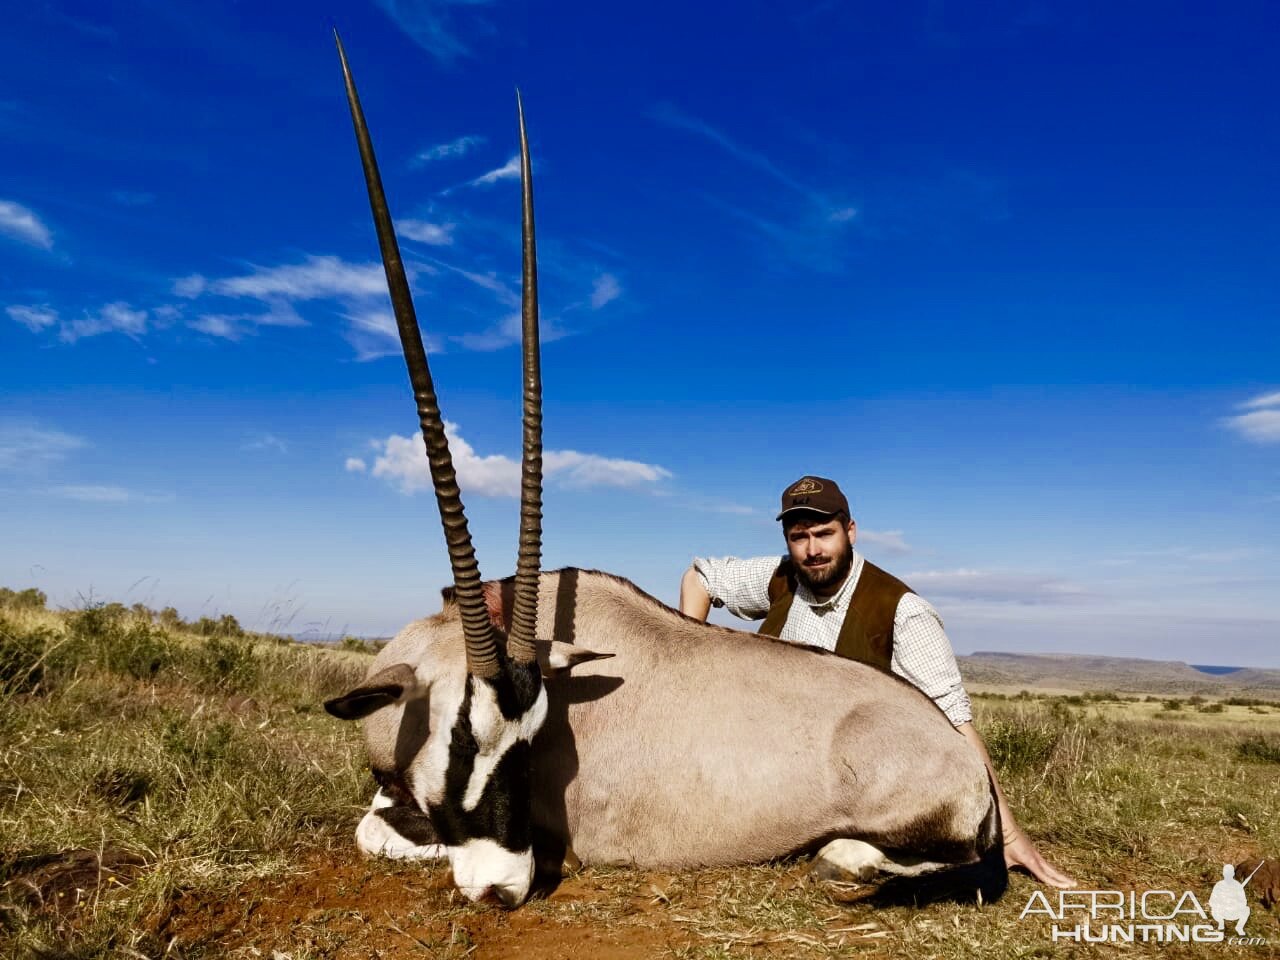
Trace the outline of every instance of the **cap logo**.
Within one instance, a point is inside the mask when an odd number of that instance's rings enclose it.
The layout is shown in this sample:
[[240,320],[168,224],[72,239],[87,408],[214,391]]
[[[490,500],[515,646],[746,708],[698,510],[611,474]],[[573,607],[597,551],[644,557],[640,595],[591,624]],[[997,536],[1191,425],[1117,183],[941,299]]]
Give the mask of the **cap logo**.
[[789,496],[798,496],[809,495],[823,491],[822,484],[810,477],[806,477],[797,483],[788,493]]

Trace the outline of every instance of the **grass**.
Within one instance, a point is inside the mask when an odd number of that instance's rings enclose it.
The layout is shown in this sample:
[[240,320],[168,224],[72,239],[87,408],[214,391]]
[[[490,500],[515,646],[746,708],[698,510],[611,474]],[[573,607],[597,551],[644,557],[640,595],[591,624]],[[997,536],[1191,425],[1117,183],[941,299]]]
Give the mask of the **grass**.
[[[995,958],[1074,956],[1071,945],[1052,944],[1040,923],[1018,918],[1036,884],[1019,874],[999,904],[872,907],[808,880],[803,862],[671,873],[588,868],[567,880],[555,894],[509,915],[461,901],[440,866],[363,862],[353,854],[352,832],[371,791],[357,726],[329,719],[319,704],[363,675],[370,651],[356,641],[325,649],[247,633],[219,620],[186,624],[176,617],[107,606],[60,614],[0,597],[0,886],[0,956],[72,958],[286,956],[294,960],[385,955],[467,957],[582,955],[710,958],[875,956]],[[1095,889],[1162,888],[1207,893],[1224,861],[1279,854],[1280,714],[1256,701],[1166,704],[1107,693],[1050,697],[975,697],[975,712],[1014,810],[1048,857]],[[1136,945],[1126,951],[1136,956],[1195,956],[1174,945]],[[1249,928],[1280,939],[1275,919],[1259,909]],[[90,859],[88,873],[60,866],[70,850]]]

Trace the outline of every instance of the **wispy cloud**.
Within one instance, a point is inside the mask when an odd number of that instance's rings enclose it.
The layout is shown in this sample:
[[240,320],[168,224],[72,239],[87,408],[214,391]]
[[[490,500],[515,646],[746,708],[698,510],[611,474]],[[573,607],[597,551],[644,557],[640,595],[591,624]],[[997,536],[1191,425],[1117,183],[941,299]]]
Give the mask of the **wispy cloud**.
[[344,469],[348,472],[354,472],[363,473],[367,471],[367,463],[363,458],[349,457],[345,460]]
[[[513,313],[506,316],[492,327],[482,332],[463,334],[451,339],[467,350],[486,352],[498,350],[520,343],[522,339],[522,319],[520,313]],[[567,335],[567,331],[558,325],[553,318],[542,316],[539,321],[539,339],[541,343],[549,343],[560,339]]]
[[1269,392],[1255,397],[1239,405],[1238,408],[1247,412],[1223,418],[1221,424],[1249,441],[1260,444],[1280,443],[1280,392]]
[[278,298],[300,301],[345,297],[386,296],[386,283],[382,264],[374,262],[354,264],[333,256],[308,256],[303,263],[266,267],[254,267],[249,274],[199,283],[194,275],[177,282],[187,284],[190,289],[205,290],[228,297],[248,297],[263,300]]
[[659,104],[650,113],[651,118],[670,127],[695,134],[713,143],[740,161],[754,168],[794,191],[817,202],[824,202],[824,197],[780,168],[764,154],[740,144],[710,124],[684,113],[671,104]]
[[14,201],[0,199],[0,234],[6,235],[23,243],[46,250],[51,250],[54,244],[52,232],[34,211]]
[[952,570],[920,571],[906,574],[904,578],[921,596],[966,601],[984,601],[1030,605],[1070,603],[1088,599],[1088,593],[1081,585],[1053,577],[960,568]]
[[0,421],[0,471],[13,472],[36,472],[66,459],[69,454],[87,446],[87,441],[80,437],[55,429],[44,428],[30,423]]
[[409,240],[435,246],[447,246],[453,244],[453,232],[457,225],[453,223],[434,223],[413,219],[408,219],[397,222],[397,232],[403,237]]
[[857,533],[857,540],[859,544],[869,544],[885,553],[893,555],[903,555],[912,552],[912,547],[905,541],[904,532],[900,530],[880,531],[858,528]]
[[[343,314],[348,323],[347,339],[356,351],[356,359],[362,362],[400,354],[402,350],[395,316],[389,307],[370,307],[366,309],[354,309]],[[428,354],[439,353],[442,348],[437,338],[424,333],[423,338],[424,348]]]
[[520,176],[520,160],[519,155],[513,155],[504,165],[489,171],[465,183],[464,186],[488,186],[506,180],[517,180]]
[[[600,487],[631,488],[650,487],[673,475],[662,466],[568,450],[544,452],[544,477],[574,488]],[[460,434],[456,424],[446,421],[446,432],[459,483],[464,492],[493,497],[518,497],[520,488],[520,461],[500,454],[480,455]],[[385,480],[407,495],[433,490],[422,438],[393,435],[371,444],[377,452],[371,475]],[[346,469],[352,470],[352,458],[348,458]]]
[[215,314],[204,314],[189,322],[187,326],[191,329],[209,336],[234,342],[238,341],[244,337],[247,331],[240,325],[240,319],[238,315]]
[[412,161],[412,166],[419,167],[437,161],[445,159],[464,156],[474,148],[484,143],[486,138],[476,135],[464,135],[452,141],[432,146],[418,153]]
[[622,292],[621,286],[617,278],[612,273],[603,273],[594,280],[590,301],[591,307],[597,310],[620,297]]
[[7,315],[16,322],[21,324],[34,333],[56,325],[59,318],[57,312],[50,307],[42,305],[36,306],[14,305],[6,308]]
[[164,494],[142,493],[117,486],[103,485],[60,485],[49,488],[47,492],[54,496],[86,503],[112,504],[135,503],[153,503],[170,502],[175,499],[173,494]]
[[283,454],[288,453],[288,444],[284,440],[269,432],[259,432],[250,437],[242,447],[247,451],[268,451]]
[[148,312],[143,309],[137,309],[124,302],[115,302],[104,305],[95,312],[85,314],[79,318],[62,322],[59,331],[59,339],[67,343],[73,343],[84,338],[110,333],[122,333],[134,339],[142,337],[148,330]]
[[[455,9],[474,11],[488,4],[489,0],[376,0],[377,4],[405,34],[444,65],[448,66],[458,59],[472,54],[471,47],[459,37],[460,30],[452,15]],[[467,32],[477,34],[492,34],[495,28],[477,16],[473,15],[467,18]]]

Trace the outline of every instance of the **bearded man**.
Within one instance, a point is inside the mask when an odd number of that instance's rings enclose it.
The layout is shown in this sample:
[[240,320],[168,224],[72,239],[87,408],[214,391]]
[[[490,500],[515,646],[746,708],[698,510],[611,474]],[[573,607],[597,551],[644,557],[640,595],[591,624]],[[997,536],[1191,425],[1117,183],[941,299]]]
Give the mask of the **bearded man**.
[[680,611],[703,622],[714,604],[745,620],[764,620],[759,632],[788,642],[818,647],[898,675],[930,697],[979,753],[993,775],[1004,832],[1006,863],[1011,867],[1021,867],[1043,882],[1059,888],[1075,887],[1075,881],[1047,862],[1017,823],[1000,788],[985,745],[973,725],[969,698],[963,686],[955,657],[936,610],[901,581],[863,558],[854,548],[857,530],[845,497],[833,480],[807,475],[784,489],[780,514],[788,557],[696,558],[681,580]]

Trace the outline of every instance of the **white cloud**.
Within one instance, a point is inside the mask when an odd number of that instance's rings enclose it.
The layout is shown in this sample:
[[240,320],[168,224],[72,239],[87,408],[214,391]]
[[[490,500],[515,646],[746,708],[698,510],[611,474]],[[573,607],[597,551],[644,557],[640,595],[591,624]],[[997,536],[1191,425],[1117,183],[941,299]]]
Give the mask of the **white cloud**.
[[[656,465],[571,451],[545,451],[544,456],[544,478],[556,480],[567,486],[579,488],[600,486],[630,488],[654,484],[672,475],[668,470]],[[520,462],[501,454],[481,455],[460,435],[456,424],[446,421],[445,428],[460,487],[467,493],[497,497],[519,497]],[[431,490],[432,484],[422,438],[393,435],[382,441],[374,441],[374,447],[380,451],[371,470],[373,476],[385,479],[406,495]]]
[[1241,409],[1245,409],[1249,410],[1276,407],[1280,407],[1280,391],[1260,395],[1240,405]]
[[101,307],[95,315],[87,313],[81,318],[63,323],[60,328],[59,337],[64,342],[73,343],[80,339],[106,333],[119,332],[136,339],[147,332],[148,314],[146,310],[135,309],[125,302],[114,302]]
[[422,151],[414,158],[413,166],[421,166],[439,160],[462,156],[469,152],[475,147],[484,143],[486,138],[475,135],[466,135],[449,142],[435,145]]
[[249,451],[272,451],[283,454],[288,452],[288,445],[284,440],[269,432],[262,432],[254,435],[242,448]]
[[208,285],[207,279],[198,273],[173,280],[172,291],[176,296],[191,299],[200,296],[206,289]]
[[[522,342],[522,317],[518,312],[506,316],[491,328],[480,333],[461,334],[451,339],[468,350],[483,352],[496,351]],[[567,336],[567,331],[558,325],[552,318],[539,317],[539,343],[549,343]]]
[[354,457],[349,457],[345,459],[344,468],[347,472],[355,472],[362,473],[367,471],[367,464],[363,459]]
[[861,528],[857,529],[857,540],[859,544],[865,543],[876,547],[888,554],[901,555],[911,552],[912,548],[905,540],[903,531],[899,530],[883,531],[876,531]]
[[58,312],[47,306],[30,306],[14,305],[6,308],[6,312],[11,319],[23,325],[33,332],[38,332],[56,324],[58,320]]
[[57,430],[45,429],[26,423],[0,422],[0,470],[22,472],[39,469],[63,460],[72,452],[87,446],[87,442],[82,438]]
[[590,301],[592,309],[597,310],[621,296],[622,290],[620,284],[616,277],[610,273],[604,273],[597,277],[594,282]]
[[[488,3],[490,0],[376,0],[377,4],[396,24],[412,40],[446,66],[458,59],[471,54],[470,47],[459,38],[450,14],[454,8],[473,10]],[[472,18],[471,28],[479,32],[491,33],[494,29],[482,21]]]
[[51,488],[49,492],[55,495],[83,502],[110,503],[121,503],[126,502],[131,498],[128,490],[115,486],[93,485],[64,485]]
[[245,331],[239,326],[237,316],[217,314],[208,314],[200,316],[186,325],[192,329],[212,337],[224,339],[234,342],[239,340],[245,335]]
[[225,278],[208,283],[208,291],[228,297],[247,297],[264,300],[283,298],[296,301],[348,297],[386,296],[386,283],[382,263],[352,264],[333,256],[309,256],[302,264],[291,264],[268,268],[256,267],[247,275]]
[[1239,405],[1239,408],[1250,412],[1223,418],[1222,422],[1224,426],[1250,441],[1261,444],[1275,443],[1280,442],[1280,392],[1272,392],[1257,396]]
[[175,498],[172,494],[144,494],[117,486],[103,485],[61,485],[50,488],[47,492],[55,496],[82,502],[91,503],[116,504],[130,502],[155,503],[170,502]]
[[452,234],[457,224],[451,223],[437,224],[419,220],[408,219],[398,222],[397,227],[397,232],[406,239],[425,244],[439,246],[448,246],[454,243]]
[[[356,351],[358,361],[367,361],[387,356],[400,355],[402,351],[396,319],[391,309],[387,308],[352,309],[343,315],[349,324],[345,337]],[[423,334],[424,348],[428,355],[442,352],[438,338]]]
[[828,220],[834,223],[842,223],[850,221],[857,216],[857,210],[855,207],[848,206],[835,208],[828,213]]
[[467,182],[466,186],[487,186],[505,180],[520,179],[520,158],[518,154],[512,156],[505,164]]
[[989,601],[1032,605],[1041,604],[1069,603],[1087,598],[1086,590],[1080,585],[1048,576],[996,572],[962,568],[951,570],[912,572],[903,577],[921,596],[931,599],[935,597],[968,601]]
[[0,200],[0,234],[5,234],[26,244],[48,250],[53,248],[53,239],[51,231],[32,210],[13,201]]
[[544,454],[544,474],[561,479],[565,485],[576,487],[608,486],[613,487],[633,487],[651,484],[672,477],[672,473],[661,466],[568,450],[564,451],[549,451]]

